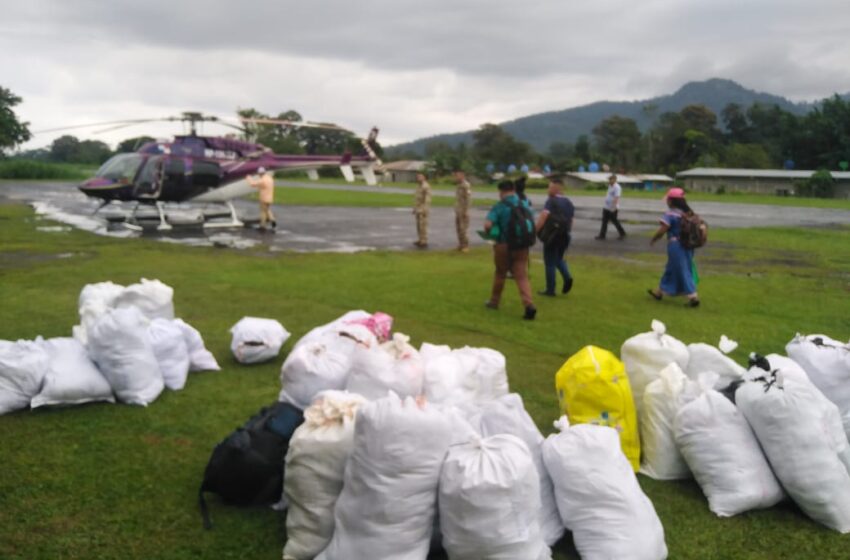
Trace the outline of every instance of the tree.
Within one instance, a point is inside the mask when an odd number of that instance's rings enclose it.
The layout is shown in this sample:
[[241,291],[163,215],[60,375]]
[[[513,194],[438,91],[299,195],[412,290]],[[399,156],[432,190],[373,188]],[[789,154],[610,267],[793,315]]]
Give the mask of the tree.
[[750,127],[746,117],[740,105],[734,103],[730,103],[722,110],[721,115],[726,131],[727,138],[733,142],[747,142],[750,137]]
[[76,137],[69,135],[64,135],[54,140],[50,148],[50,161],[69,163],[99,164],[105,161],[112,153],[109,147],[105,143],[95,140],[86,140],[80,141]]
[[837,169],[841,161],[850,160],[850,102],[844,100],[837,95],[824,101],[804,118],[797,129],[798,133],[805,136],[798,141],[796,159],[809,168],[826,168]]
[[615,167],[627,169],[633,169],[637,162],[640,145],[641,135],[636,122],[632,119],[615,115],[600,122],[593,130],[597,148],[601,156]]
[[50,147],[50,160],[57,162],[72,162],[76,154],[79,147],[79,141],[75,136],[69,135],[63,135],[53,141]]
[[726,148],[723,160],[726,167],[737,168],[762,169],[767,169],[773,167],[771,160],[769,155],[762,145],[758,144],[733,143]]
[[704,105],[698,104],[693,104],[685,107],[679,112],[687,128],[698,131],[710,137],[717,134],[716,123],[717,125],[717,117],[713,111]]
[[472,150],[475,157],[480,162],[489,162],[506,165],[513,164],[519,165],[522,161],[533,161],[535,155],[530,145],[516,140],[513,136],[497,125],[487,123],[483,125],[473,134],[474,144]]
[[82,140],[78,145],[76,153],[71,161],[75,163],[92,164],[100,164],[106,161],[112,154],[112,152],[108,145],[101,141],[95,140]]
[[147,136],[139,136],[137,137],[129,138],[122,141],[117,145],[116,153],[128,153],[137,151],[144,144],[154,141],[154,138]]
[[590,143],[586,135],[580,135],[577,140],[574,148],[575,156],[581,160],[584,164],[588,164],[592,160],[590,148]]
[[16,146],[27,141],[31,138],[31,134],[28,128],[28,122],[20,122],[12,109],[23,100],[14,94],[9,90],[0,86],[0,156],[2,156],[4,149],[14,148]]

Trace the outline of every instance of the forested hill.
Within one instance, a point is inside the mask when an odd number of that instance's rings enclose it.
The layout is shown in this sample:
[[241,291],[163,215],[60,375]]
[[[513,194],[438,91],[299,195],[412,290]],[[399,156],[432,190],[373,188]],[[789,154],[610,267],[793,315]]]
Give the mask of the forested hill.
[[[699,82],[689,82],[673,94],[638,101],[624,102],[602,101],[570,109],[536,114],[499,124],[503,129],[517,139],[528,143],[539,152],[544,152],[556,141],[573,143],[581,135],[592,136],[592,129],[601,121],[610,116],[617,115],[635,120],[641,131],[647,130],[658,116],[666,112],[676,112],[691,104],[704,104],[720,117],[723,108],[730,103],[736,103],[745,109],[756,102],[771,105],[776,104],[783,110],[799,115],[808,112],[814,105],[807,103],[794,103],[780,96],[750,90],[733,81],[716,78]],[[460,133],[444,134],[420,139],[388,148],[389,153],[399,153],[412,151],[423,154],[425,146],[430,142],[439,141],[447,142],[454,147],[461,142],[472,144],[472,130]]]

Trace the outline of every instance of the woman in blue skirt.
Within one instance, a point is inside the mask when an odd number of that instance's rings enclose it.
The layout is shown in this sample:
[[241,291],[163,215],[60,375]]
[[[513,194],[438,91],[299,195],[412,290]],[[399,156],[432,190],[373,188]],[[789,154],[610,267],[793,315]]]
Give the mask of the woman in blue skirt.
[[694,254],[693,249],[684,249],[679,240],[682,218],[692,212],[685,199],[684,192],[681,188],[670,188],[665,198],[668,208],[660,220],[660,226],[650,241],[652,245],[666,234],[668,242],[667,247],[668,258],[663,276],[657,289],[649,289],[648,293],[657,300],[661,300],[664,295],[673,296],[684,295],[688,298],[687,306],[696,307],[700,304],[696,288],[694,264],[693,260]]

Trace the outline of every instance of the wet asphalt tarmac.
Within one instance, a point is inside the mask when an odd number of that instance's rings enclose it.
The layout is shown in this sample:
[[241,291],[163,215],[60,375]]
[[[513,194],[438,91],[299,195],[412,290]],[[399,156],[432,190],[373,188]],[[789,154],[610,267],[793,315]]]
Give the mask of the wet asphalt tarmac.
[[[204,246],[214,245],[241,248],[262,245],[273,251],[326,252],[355,252],[365,250],[417,250],[412,243],[416,238],[412,208],[378,208],[274,206],[278,227],[276,232],[262,232],[253,227],[205,230],[196,226],[178,227],[167,233],[152,232],[140,234],[108,223],[107,216],[131,212],[135,203],[112,204],[95,214],[99,204],[81,193],[71,183],[0,181],[0,200],[4,199],[32,204],[44,219],[53,220],[100,234],[121,237],[147,236],[170,242]],[[649,233],[657,227],[657,221],[665,207],[661,199],[629,199],[627,191],[621,201],[620,218],[629,234],[625,240],[617,240],[615,230],[609,226],[608,239],[604,241],[593,240],[600,227],[602,197],[571,196],[576,208],[571,253],[618,254],[647,250]],[[850,223],[850,211],[843,210],[706,202],[695,208],[712,228],[727,228],[769,226],[793,226],[823,227]],[[430,249],[445,250],[457,247],[453,208],[432,208],[429,227]],[[332,190],[348,190],[408,194],[412,197],[412,189],[287,182],[283,186]],[[469,237],[473,247],[487,244],[474,233],[482,227],[488,209],[481,207],[472,207]],[[200,208],[196,205],[168,205],[168,212],[178,221],[193,223]],[[249,200],[234,200],[239,217],[255,222],[258,214],[257,202]],[[546,194],[530,195],[534,208],[542,208]],[[474,192],[475,199],[497,200],[497,193]],[[433,195],[453,196],[453,192],[434,189]],[[210,205],[207,209],[221,211],[221,206]],[[284,188],[280,197],[285,198],[287,192]],[[45,222],[44,228],[56,227]]]

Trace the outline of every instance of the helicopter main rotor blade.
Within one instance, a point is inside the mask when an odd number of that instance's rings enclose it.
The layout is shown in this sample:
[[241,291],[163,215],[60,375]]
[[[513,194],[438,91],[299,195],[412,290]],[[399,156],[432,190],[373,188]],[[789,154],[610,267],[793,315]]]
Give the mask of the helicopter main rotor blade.
[[246,124],[259,124],[274,125],[298,127],[315,128],[334,130],[354,134],[350,131],[337,125],[330,123],[317,123],[306,121],[295,121],[275,119],[265,118],[244,118],[240,117],[240,121]]
[[167,119],[154,118],[152,119],[128,119],[116,121],[111,121],[92,123],[45,129],[33,132],[34,134],[38,134],[85,128],[101,126],[122,125],[130,126],[128,125],[167,120]]

